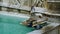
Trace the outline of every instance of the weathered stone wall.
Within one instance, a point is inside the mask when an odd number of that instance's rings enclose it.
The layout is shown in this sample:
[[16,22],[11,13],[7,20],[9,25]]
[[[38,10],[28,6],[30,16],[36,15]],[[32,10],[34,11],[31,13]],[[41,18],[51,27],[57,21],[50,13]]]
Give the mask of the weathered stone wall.
[[60,3],[56,2],[58,3],[53,2],[55,3],[48,3],[48,9],[52,11],[50,11],[48,12],[60,14]]

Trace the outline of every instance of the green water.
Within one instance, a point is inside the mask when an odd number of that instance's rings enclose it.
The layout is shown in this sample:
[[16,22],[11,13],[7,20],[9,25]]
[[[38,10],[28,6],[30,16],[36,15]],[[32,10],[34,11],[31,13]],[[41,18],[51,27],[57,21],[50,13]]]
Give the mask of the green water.
[[23,23],[21,22],[27,19],[28,18],[24,18],[20,17],[21,18],[9,16],[3,15],[0,14],[0,34],[25,34],[29,32],[33,31],[33,28],[30,28],[20,24],[18,23]]

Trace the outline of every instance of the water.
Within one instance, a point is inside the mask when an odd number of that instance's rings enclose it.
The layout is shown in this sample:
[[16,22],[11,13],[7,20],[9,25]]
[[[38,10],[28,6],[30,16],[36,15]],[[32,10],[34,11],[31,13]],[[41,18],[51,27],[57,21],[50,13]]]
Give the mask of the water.
[[33,31],[33,28],[30,28],[20,24],[18,23],[21,23],[28,18],[24,18],[20,17],[21,18],[9,16],[3,15],[0,14],[0,34],[25,34],[29,32]]

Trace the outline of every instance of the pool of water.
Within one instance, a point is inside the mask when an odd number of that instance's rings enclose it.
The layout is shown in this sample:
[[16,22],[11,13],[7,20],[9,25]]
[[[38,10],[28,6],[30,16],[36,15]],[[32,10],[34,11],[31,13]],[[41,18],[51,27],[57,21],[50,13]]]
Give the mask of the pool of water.
[[27,18],[19,17],[21,18],[11,16],[3,15],[0,14],[0,34],[25,34],[34,30],[33,28],[30,28],[20,24],[18,23],[21,23],[25,20],[27,20]]

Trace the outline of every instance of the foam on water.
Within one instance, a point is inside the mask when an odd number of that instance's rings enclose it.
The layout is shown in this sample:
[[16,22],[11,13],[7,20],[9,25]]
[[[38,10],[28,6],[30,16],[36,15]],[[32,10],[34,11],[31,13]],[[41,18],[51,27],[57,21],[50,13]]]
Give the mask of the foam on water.
[[30,18],[30,16],[29,15],[21,14],[16,13],[12,12],[1,11],[0,14],[5,15],[11,16],[20,17],[26,18]]

